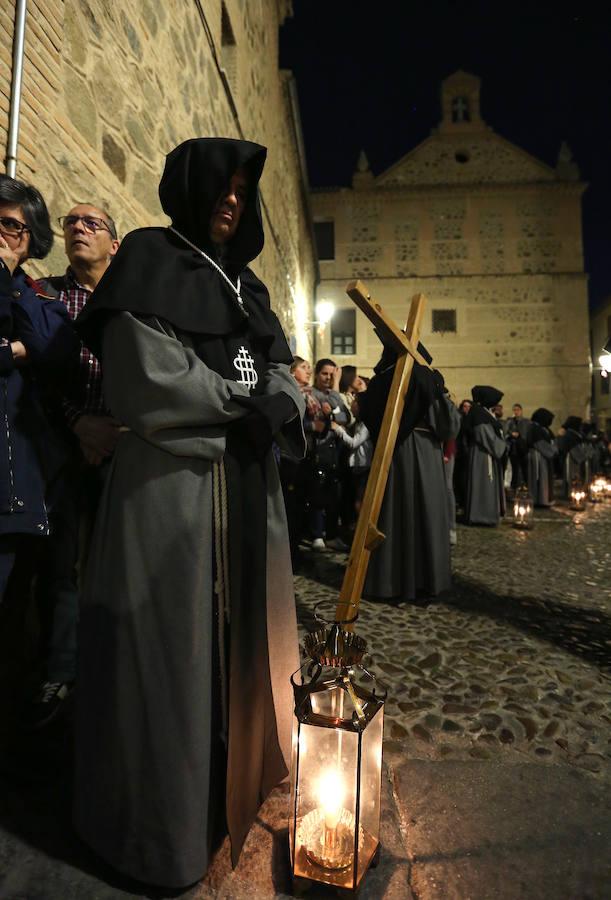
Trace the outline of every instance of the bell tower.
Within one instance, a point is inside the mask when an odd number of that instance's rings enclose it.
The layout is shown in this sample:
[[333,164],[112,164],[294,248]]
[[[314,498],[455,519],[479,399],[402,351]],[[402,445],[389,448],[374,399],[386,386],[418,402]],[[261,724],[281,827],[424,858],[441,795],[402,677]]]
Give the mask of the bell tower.
[[481,118],[480,109],[480,79],[459,69],[442,82],[442,120],[438,129],[440,133],[470,133],[483,130],[487,127]]

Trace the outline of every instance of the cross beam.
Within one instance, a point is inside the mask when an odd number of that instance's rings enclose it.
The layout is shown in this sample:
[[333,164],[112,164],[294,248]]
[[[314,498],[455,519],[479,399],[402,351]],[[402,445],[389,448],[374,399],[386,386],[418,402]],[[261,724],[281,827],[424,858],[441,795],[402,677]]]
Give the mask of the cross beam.
[[431,368],[417,349],[426,300],[423,294],[417,294],[412,298],[405,330],[401,331],[372,298],[362,282],[352,281],[347,284],[346,291],[354,303],[371,321],[384,343],[396,351],[397,355],[393,378],[374,454],[370,471],[336,611],[336,621],[352,620],[357,614],[371,553],[386,537],[378,530],[377,525],[410,380],[415,360],[421,365]]

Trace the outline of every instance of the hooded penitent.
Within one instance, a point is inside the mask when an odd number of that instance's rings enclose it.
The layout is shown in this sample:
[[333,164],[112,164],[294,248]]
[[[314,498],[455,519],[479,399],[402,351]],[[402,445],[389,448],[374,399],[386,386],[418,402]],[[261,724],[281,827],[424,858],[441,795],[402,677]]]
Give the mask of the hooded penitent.
[[[271,448],[272,434],[296,453],[303,453],[303,398],[287,367],[293,359],[264,286],[246,266],[264,245],[257,188],[266,150],[250,142],[203,138],[184,143],[169,155],[160,188],[162,203],[178,232],[217,261],[236,289],[239,277],[243,307],[221,273],[169,228],[146,228],[129,234],[78,322],[87,343],[103,356],[105,399],[114,416],[126,425],[113,457],[97,519],[82,605],[76,729],[75,824],[80,835],[115,868],[144,882],[180,887],[201,878],[225,826],[229,830],[234,864],[263,799],[287,773],[292,709],[289,676],[299,666],[292,575],[281,488]],[[236,235],[217,253],[208,235],[212,212],[238,167],[246,170],[250,189]]]

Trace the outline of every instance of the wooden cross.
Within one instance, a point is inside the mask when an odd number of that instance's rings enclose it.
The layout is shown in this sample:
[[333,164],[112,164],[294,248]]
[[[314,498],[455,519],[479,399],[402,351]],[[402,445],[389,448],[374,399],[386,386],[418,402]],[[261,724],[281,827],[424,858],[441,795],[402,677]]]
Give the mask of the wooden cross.
[[[346,291],[354,303],[369,319],[377,330],[384,344],[396,351],[397,355],[393,378],[376,446],[346,570],[335,615],[337,622],[353,619],[358,611],[371,552],[386,538],[378,529],[377,525],[414,363],[430,368],[417,349],[426,299],[423,294],[417,294],[412,299],[404,332],[386,315],[380,305],[373,300],[362,282],[352,281],[347,284]],[[345,630],[352,630],[349,623]]]

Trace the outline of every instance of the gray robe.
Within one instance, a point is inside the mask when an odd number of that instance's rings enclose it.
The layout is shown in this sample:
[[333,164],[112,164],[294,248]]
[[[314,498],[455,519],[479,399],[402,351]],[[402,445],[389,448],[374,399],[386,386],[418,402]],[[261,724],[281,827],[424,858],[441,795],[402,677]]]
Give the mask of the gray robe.
[[539,439],[528,451],[528,488],[536,507],[550,507],[553,500],[553,460],[558,451],[554,442]]
[[473,427],[470,440],[467,485],[467,496],[465,512],[465,523],[471,525],[497,525],[505,510],[503,475],[501,461],[507,449],[505,439],[499,436],[492,424],[480,424]]
[[365,598],[401,601],[415,599],[418,595],[435,596],[451,587],[451,568],[449,534],[450,522],[442,442],[456,437],[460,428],[460,413],[445,394],[432,404],[426,416],[426,427],[416,429],[395,449],[378,524],[386,539],[371,555],[364,592]]
[[[109,321],[104,333],[104,378],[106,402],[113,414],[129,428],[118,440],[96,524],[81,614],[82,633],[77,703],[75,825],[81,837],[118,870],[149,883],[182,887],[199,879],[207,869],[211,827],[209,805],[215,786],[210,779],[213,656],[224,643],[222,610],[215,616],[221,569],[214,545],[223,540],[216,526],[219,502],[213,502],[213,480],[219,487],[227,426],[246,414],[231,396],[249,394],[246,386],[224,379],[202,363],[185,338],[158,322],[157,330],[122,312]],[[233,655],[228,680],[227,820],[235,863],[260,803],[288,769],[293,701],[289,675],[300,666],[291,567],[283,500],[275,461],[270,451],[267,456],[267,607],[266,646],[257,648],[262,665],[268,666],[272,699],[254,695],[247,680],[236,678]],[[303,455],[303,399],[286,366],[272,364],[265,374],[265,393],[286,392],[296,403],[296,416],[286,428],[296,452]],[[239,716],[261,721],[261,754],[255,762],[243,758],[239,741]],[[240,632],[240,621],[230,620],[232,645],[246,646],[253,636]]]

